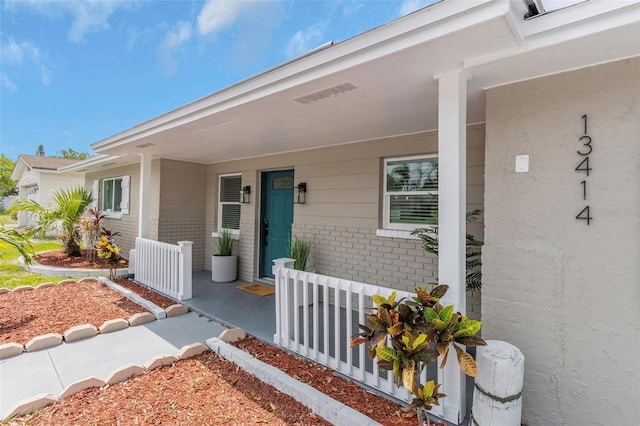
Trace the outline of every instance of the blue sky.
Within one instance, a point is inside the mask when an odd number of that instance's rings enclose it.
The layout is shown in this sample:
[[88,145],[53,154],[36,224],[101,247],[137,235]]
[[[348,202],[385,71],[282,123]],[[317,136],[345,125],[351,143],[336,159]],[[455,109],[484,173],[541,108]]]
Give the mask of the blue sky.
[[124,1],[90,0],[79,1],[3,0],[0,4],[0,152],[14,160],[20,153],[34,154],[41,143],[47,155],[55,155],[64,148],[89,153],[91,144],[157,115],[214,92],[237,81],[260,72],[331,40],[340,42],[434,2],[426,0],[333,0],[329,1],[293,0]]

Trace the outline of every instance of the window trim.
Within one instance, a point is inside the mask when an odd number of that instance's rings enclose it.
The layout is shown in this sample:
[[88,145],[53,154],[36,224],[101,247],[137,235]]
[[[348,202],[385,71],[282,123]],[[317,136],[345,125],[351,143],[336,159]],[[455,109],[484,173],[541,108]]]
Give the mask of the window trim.
[[[220,197],[222,192],[222,178],[227,177],[232,177],[236,176],[240,177],[242,187],[242,173],[229,173],[227,174],[222,174],[218,175],[218,190],[216,203],[218,212],[217,213],[217,232],[212,233],[212,236],[217,236],[216,234],[222,231],[221,224],[222,226],[222,205],[236,205],[241,206],[240,199],[236,202],[226,202],[220,201]],[[235,236],[239,236],[240,230],[229,229],[231,233]],[[240,222],[237,226],[240,227]]]
[[[394,162],[408,160],[439,158],[437,154],[425,154],[423,155],[418,155],[395,157],[384,158],[383,164],[382,189],[383,206],[382,213],[383,216],[382,221],[383,230],[411,232],[416,229],[423,228],[429,229],[433,227],[432,225],[424,224],[425,225],[415,224],[406,224],[390,223],[390,196],[396,192],[387,191],[387,166],[389,162]],[[440,190],[431,191],[407,191],[408,194],[417,195],[421,195],[432,194],[437,196]],[[387,236],[388,233],[384,232],[377,232],[377,236]],[[398,237],[402,238],[402,236],[398,233]]]
[[[102,178],[98,180],[94,180],[93,191],[94,205],[100,208],[105,217],[117,219],[129,214],[130,196],[130,175],[120,175],[122,176],[117,176]],[[114,181],[114,185],[119,178],[121,181],[121,188],[120,211],[108,211],[104,209],[105,181]],[[115,200],[113,200],[113,201],[115,205]]]

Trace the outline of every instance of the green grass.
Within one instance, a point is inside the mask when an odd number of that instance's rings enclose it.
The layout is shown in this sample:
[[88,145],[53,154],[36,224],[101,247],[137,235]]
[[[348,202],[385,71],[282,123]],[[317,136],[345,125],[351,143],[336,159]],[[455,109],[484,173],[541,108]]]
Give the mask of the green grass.
[[[51,282],[59,282],[68,278],[66,277],[50,277],[34,274],[27,272],[18,264],[17,260],[19,256],[18,251],[4,242],[0,242],[0,287],[12,289],[19,286],[29,285],[33,286],[44,283]],[[38,241],[33,244],[36,252],[59,249],[63,247],[59,242],[52,240],[45,240],[43,241]]]
[[17,220],[10,217],[12,216],[9,215],[0,215],[0,224],[5,224],[3,225],[12,224],[16,224],[17,222]]

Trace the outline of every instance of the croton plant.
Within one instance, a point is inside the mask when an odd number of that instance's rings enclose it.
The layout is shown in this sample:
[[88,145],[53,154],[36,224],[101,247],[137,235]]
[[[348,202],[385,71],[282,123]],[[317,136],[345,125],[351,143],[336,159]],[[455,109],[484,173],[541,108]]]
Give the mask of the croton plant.
[[377,295],[372,298],[377,307],[371,308],[376,313],[366,316],[370,327],[360,324],[361,333],[352,339],[350,346],[370,342],[369,356],[372,360],[377,358],[378,368],[385,370],[392,370],[395,383],[398,387],[403,386],[415,397],[409,407],[417,411],[423,409],[430,410],[433,405],[439,405],[439,399],[447,396],[439,392],[440,385],[431,380],[423,384],[419,382],[421,373],[428,364],[437,361],[438,355],[442,357],[440,368],[444,368],[452,347],[455,352],[461,371],[472,377],[477,376],[477,365],[472,355],[466,352],[461,346],[474,346],[487,345],[484,340],[476,336],[481,327],[481,321],[472,320],[458,312],[454,312],[454,305],[442,306],[439,302],[448,290],[448,285],[438,285],[430,291],[417,287],[415,296],[412,300],[404,299],[396,301],[397,292],[393,292],[388,298]]

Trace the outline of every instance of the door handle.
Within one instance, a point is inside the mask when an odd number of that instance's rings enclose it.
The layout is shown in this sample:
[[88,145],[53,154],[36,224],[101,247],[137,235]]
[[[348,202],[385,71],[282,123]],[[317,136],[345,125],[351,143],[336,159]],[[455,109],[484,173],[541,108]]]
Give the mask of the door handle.
[[264,246],[267,246],[268,244],[268,239],[267,239],[269,231],[269,221],[266,219],[264,219],[263,222],[263,238]]

